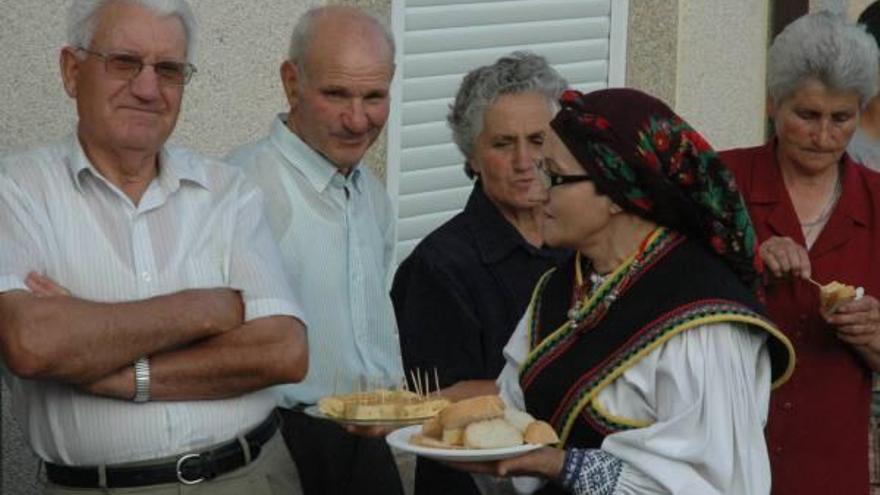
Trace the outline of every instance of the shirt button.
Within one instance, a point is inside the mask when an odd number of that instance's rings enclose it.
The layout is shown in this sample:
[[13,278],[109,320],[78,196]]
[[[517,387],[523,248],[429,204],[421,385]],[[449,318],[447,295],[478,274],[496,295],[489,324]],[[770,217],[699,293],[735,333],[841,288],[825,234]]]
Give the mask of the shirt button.
[[776,446],[774,449],[774,451],[778,454],[783,452],[783,447],[781,446]]
[[783,404],[783,408],[786,410],[790,410],[793,408],[793,404],[792,403],[787,401]]
[[147,282],[151,282],[152,278],[152,276],[149,271],[144,271],[142,274],[142,276],[143,280]]

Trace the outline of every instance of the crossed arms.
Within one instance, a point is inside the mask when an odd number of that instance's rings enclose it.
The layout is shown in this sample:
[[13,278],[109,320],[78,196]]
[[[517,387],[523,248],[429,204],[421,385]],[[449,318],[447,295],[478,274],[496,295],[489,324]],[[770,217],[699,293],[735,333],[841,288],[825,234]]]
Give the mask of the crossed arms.
[[10,371],[23,378],[67,382],[99,395],[128,399],[134,396],[134,374],[132,363],[141,356],[151,356],[151,397],[162,400],[206,399],[230,397],[278,383],[300,381],[305,375],[308,363],[305,329],[300,320],[287,316],[268,316],[243,323],[243,307],[239,293],[229,289],[194,289],[125,303],[96,303],[71,296],[48,279],[31,273],[27,282],[33,292],[13,291],[0,294],[0,353]]

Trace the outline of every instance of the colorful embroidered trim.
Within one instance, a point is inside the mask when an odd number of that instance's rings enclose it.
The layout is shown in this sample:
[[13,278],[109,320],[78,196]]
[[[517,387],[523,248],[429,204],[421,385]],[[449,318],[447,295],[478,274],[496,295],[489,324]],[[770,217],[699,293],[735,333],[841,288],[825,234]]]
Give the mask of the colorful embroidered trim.
[[604,451],[597,449],[581,449],[573,448],[567,450],[563,468],[560,478],[560,483],[565,490],[576,495],[613,495],[623,466],[622,460]]

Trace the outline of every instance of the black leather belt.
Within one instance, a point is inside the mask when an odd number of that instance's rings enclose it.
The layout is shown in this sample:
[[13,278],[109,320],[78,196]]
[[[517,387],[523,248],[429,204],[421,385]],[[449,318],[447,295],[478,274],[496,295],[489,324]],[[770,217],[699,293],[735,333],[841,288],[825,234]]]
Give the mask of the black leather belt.
[[[196,484],[242,467],[246,464],[245,452],[237,438],[212,450],[182,455],[175,460],[150,465],[124,466],[106,466],[106,488],[137,487],[169,483]],[[99,481],[99,468],[94,466],[77,467],[46,463],[46,472],[49,481],[57,485],[75,488],[101,488]],[[278,429],[278,416],[274,413],[244,436],[250,450],[250,461],[256,460],[264,444],[270,440]]]

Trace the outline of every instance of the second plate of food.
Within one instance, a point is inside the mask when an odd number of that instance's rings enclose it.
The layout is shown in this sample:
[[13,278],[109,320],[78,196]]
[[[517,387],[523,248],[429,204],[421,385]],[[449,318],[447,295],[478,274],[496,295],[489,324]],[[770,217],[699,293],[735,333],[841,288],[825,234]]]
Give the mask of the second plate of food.
[[417,455],[437,460],[458,462],[485,461],[490,461],[519,456],[542,447],[542,445],[526,444],[510,447],[491,449],[449,449],[429,447],[412,444],[410,438],[421,433],[421,425],[414,425],[396,430],[387,436],[386,440],[389,445],[400,450],[413,453]]

